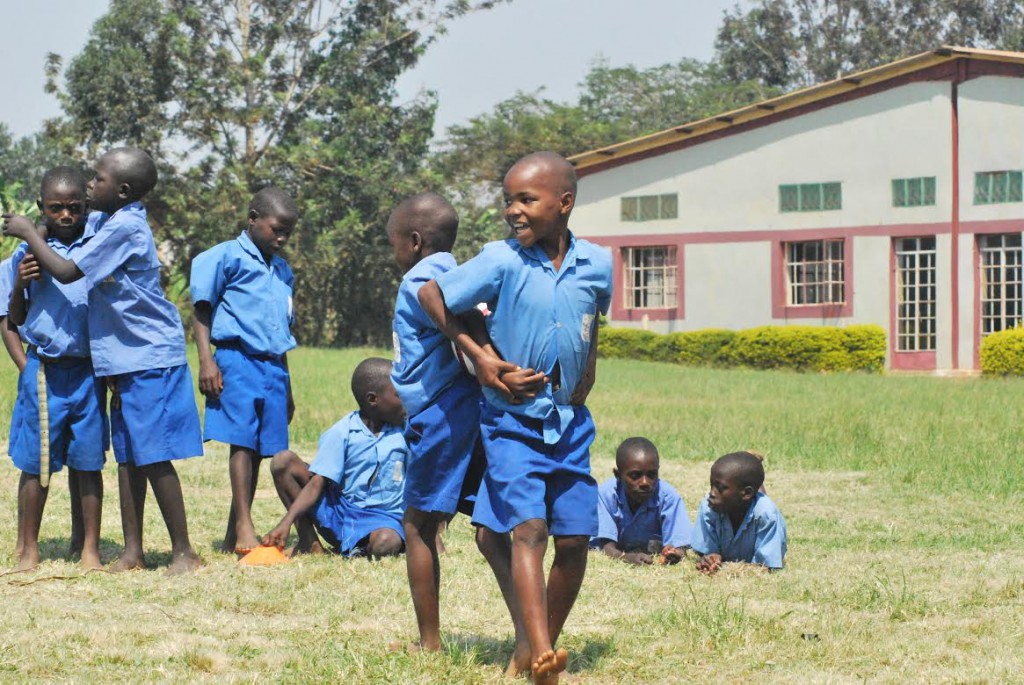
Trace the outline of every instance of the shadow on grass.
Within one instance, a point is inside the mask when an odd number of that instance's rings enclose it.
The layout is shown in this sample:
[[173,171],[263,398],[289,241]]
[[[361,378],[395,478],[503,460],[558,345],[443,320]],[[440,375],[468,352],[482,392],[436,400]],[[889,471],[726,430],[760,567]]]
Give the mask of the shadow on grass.
[[[70,536],[41,538],[39,542],[40,558],[46,560],[60,559],[74,561],[78,561],[78,553],[71,555],[70,550]],[[99,543],[101,559],[115,558],[123,548],[120,542],[108,537],[101,537]]]
[[[503,639],[464,634],[452,633],[445,638],[444,650],[455,664],[469,663],[469,662],[499,667],[503,670],[509,664],[514,650],[514,641],[511,637]],[[573,673],[590,670],[613,649],[613,641],[608,638],[585,638],[575,637],[564,641],[560,641],[558,646],[567,648],[570,653],[570,662],[567,670]]]

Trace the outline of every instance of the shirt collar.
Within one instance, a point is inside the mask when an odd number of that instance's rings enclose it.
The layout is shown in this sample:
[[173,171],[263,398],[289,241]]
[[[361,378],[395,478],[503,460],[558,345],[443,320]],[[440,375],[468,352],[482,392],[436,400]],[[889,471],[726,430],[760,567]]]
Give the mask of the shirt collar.
[[430,271],[430,267],[435,264],[455,267],[457,263],[453,255],[449,252],[436,252],[423,258],[418,262],[405,274],[405,278],[416,278],[422,271],[426,276]]
[[262,263],[269,267],[274,260],[275,255],[271,255],[270,263],[263,260],[263,256],[259,249],[252,240],[247,231],[243,230],[237,239],[245,251],[252,256],[257,259]]
[[[539,245],[535,243],[528,248],[523,248],[513,237],[511,240],[516,248],[530,259],[539,263],[547,269],[554,271],[553,264],[544,251]],[[586,256],[578,253],[577,249],[577,242],[573,233],[570,229],[568,232],[568,245],[566,254],[561,266],[559,273],[564,272],[567,268],[575,265],[576,261],[590,261]]]

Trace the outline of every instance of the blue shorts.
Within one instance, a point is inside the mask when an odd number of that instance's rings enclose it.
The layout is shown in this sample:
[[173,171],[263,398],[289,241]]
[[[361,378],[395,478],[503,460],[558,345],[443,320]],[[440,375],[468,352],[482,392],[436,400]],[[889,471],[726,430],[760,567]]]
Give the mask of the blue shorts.
[[[479,487],[484,459],[479,440],[480,415],[482,396],[479,384],[468,375],[460,374],[454,385],[445,390],[432,404],[408,419],[404,436],[409,449],[409,458],[406,470],[404,495],[406,506],[427,512],[453,513],[466,510],[466,506],[460,504],[466,494],[475,495]],[[469,504],[468,514],[472,512],[472,504]]]
[[353,505],[349,500],[342,496],[340,488],[328,483],[314,513],[317,531],[334,551],[345,556],[359,556],[367,543],[367,539],[371,533],[378,529],[387,528],[397,532],[404,542],[405,538],[401,520],[402,515],[371,507],[363,508]]
[[203,450],[197,409],[191,376],[187,363],[179,366],[126,373],[115,376],[120,400],[120,408],[111,407],[111,429],[116,463],[140,466],[203,455]]
[[558,536],[582,535],[593,536],[598,532],[598,486],[590,474],[589,448],[596,434],[595,426],[587,407],[575,407],[575,416],[556,445],[544,444],[543,421],[493,409],[485,403],[481,418],[481,432],[487,459],[487,466],[477,499],[473,522],[502,534],[531,519],[542,519],[547,522],[550,534]]
[[278,358],[258,358],[236,349],[221,347],[216,350],[214,358],[220,369],[224,380],[223,389],[218,399],[207,398],[203,438],[251,449],[259,456],[271,456],[289,447],[287,396],[290,376],[284,362]]
[[[109,445],[109,426],[105,410],[105,383],[94,376],[90,358],[65,360],[42,363],[46,379],[49,438],[49,472],[59,472],[65,464],[72,469],[84,471],[101,471],[105,462],[105,452]],[[11,422],[9,444],[9,453],[15,466],[27,474],[40,475],[40,424],[37,375],[41,363],[34,350],[29,348],[25,369],[19,376],[17,396]]]

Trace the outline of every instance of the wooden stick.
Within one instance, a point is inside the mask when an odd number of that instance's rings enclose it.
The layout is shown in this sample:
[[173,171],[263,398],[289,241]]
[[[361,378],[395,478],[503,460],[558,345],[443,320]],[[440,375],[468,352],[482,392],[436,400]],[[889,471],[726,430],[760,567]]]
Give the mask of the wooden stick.
[[39,475],[41,487],[48,488],[50,477],[50,447],[48,401],[45,367],[40,359],[36,376],[39,413],[40,449],[40,468]]

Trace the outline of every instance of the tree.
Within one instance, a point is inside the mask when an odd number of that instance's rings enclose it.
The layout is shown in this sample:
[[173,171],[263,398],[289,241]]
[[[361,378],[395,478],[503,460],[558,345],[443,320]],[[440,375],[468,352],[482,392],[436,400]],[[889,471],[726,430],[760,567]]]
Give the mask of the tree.
[[[390,339],[389,324],[395,277],[382,231],[388,208],[413,189],[432,133],[434,102],[429,94],[405,105],[395,105],[395,80],[413,65],[452,17],[496,4],[487,0],[113,0],[110,12],[95,25],[88,44],[64,71],[65,87],[59,92],[67,119],[62,125],[86,149],[128,143],[148,148],[158,159],[163,180],[147,202],[158,239],[173,258],[171,280],[176,292],[181,292],[193,255],[217,242],[234,236],[243,224],[250,193],[271,182],[296,195],[302,217],[289,254],[297,276],[296,334],[304,344],[380,343]],[[61,73],[57,59],[50,65],[54,88]]]

